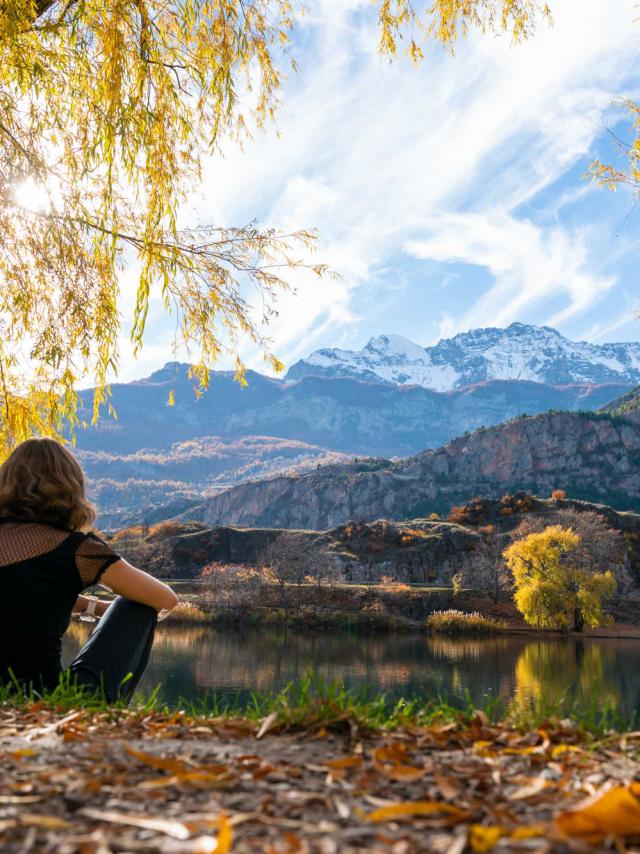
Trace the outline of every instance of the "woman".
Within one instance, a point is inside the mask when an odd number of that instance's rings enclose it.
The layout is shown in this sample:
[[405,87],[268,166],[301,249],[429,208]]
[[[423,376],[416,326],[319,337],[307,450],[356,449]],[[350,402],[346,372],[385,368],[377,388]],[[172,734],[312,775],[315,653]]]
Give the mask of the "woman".
[[[85,497],[83,472],[72,454],[59,443],[45,438],[28,440],[17,446],[0,469],[0,682],[15,679],[38,688],[51,689],[57,685],[61,671],[61,639],[68,626],[72,613],[87,613],[101,619],[99,625],[68,669],[79,685],[102,690],[108,701],[130,697],[143,673],[149,657],[157,620],[176,606],[178,599],[168,586],[126,562],[111,547],[92,532],[95,510]],[[99,582],[119,595],[112,604],[81,593]]]

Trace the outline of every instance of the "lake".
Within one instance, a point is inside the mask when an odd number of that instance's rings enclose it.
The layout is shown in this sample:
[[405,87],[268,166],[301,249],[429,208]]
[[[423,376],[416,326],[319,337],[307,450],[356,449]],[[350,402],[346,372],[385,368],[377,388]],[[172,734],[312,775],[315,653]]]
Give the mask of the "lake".
[[[277,691],[292,681],[311,673],[328,680],[340,680],[352,688],[367,688],[372,696],[384,692],[393,697],[428,699],[438,697],[462,706],[467,696],[478,706],[489,696],[525,706],[541,701],[562,702],[585,711],[598,702],[626,717],[640,707],[640,641],[623,639],[537,639],[533,636],[501,636],[485,639],[453,639],[415,634],[383,634],[367,635],[333,632],[287,632],[269,629],[223,629],[204,626],[182,627],[159,627],[150,664],[140,688],[147,694],[160,684],[162,698],[173,705],[181,697],[191,700],[213,690],[229,698],[248,699],[252,690],[263,692]],[[88,625],[73,622],[64,640],[63,653],[66,662],[75,654],[88,635]]]

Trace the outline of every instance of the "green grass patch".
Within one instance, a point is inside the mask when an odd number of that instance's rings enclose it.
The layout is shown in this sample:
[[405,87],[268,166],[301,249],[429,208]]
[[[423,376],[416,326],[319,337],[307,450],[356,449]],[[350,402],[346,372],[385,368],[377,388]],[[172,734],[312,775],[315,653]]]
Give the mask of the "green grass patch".
[[195,701],[180,700],[172,707],[161,699],[158,687],[148,698],[138,694],[129,702],[108,703],[99,692],[88,692],[75,685],[68,673],[63,673],[56,689],[46,692],[26,691],[17,684],[0,686],[0,708],[46,708],[61,712],[82,709],[92,712],[127,711],[131,713],[175,715],[177,711],[188,719],[243,719],[258,724],[274,714],[273,731],[295,730],[314,733],[319,730],[358,731],[371,733],[453,723],[467,728],[479,719],[492,725],[508,727],[524,732],[537,729],[564,727],[573,728],[588,740],[600,739],[612,734],[632,731],[637,728],[636,714],[626,719],[613,709],[595,700],[588,708],[560,700],[548,701],[543,697],[520,707],[500,697],[486,696],[478,706],[468,695],[456,701],[438,696],[423,699],[403,700],[364,689],[352,689],[337,681],[327,681],[316,676],[307,676],[289,684],[282,691],[268,693],[252,692],[234,697],[209,691]]

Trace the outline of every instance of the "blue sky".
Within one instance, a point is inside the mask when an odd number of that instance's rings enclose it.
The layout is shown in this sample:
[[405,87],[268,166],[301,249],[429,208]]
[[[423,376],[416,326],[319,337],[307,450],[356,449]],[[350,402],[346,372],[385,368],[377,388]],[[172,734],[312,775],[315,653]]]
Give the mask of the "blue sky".
[[[191,197],[185,216],[224,225],[242,224],[252,219],[284,228],[317,227],[320,233],[317,255],[340,274],[340,280],[320,282],[304,272],[295,276],[297,293],[281,299],[279,317],[269,326],[275,352],[288,364],[318,347],[360,348],[374,335],[396,332],[424,345],[475,326],[506,325],[515,320],[554,326],[569,337],[597,342],[637,340],[640,328],[633,311],[639,307],[640,209],[632,212],[630,196],[598,189],[582,179],[594,155],[611,162],[617,155],[606,126],[628,135],[621,113],[610,105],[615,98],[640,95],[640,30],[634,0],[554,0],[554,27],[541,26],[529,43],[513,47],[506,38],[472,36],[458,45],[455,58],[434,46],[418,69],[402,58],[391,65],[376,53],[376,24],[369,0],[310,0],[293,45],[302,70],[287,80],[277,126],[257,135],[243,151],[229,146],[226,156],[207,162],[203,186]],[[123,340],[123,379],[143,375],[171,358],[172,326],[155,307],[146,347],[136,364],[127,359],[128,344]],[[251,367],[262,368],[257,352],[246,346],[241,353]],[[132,278],[124,275],[125,296]]]

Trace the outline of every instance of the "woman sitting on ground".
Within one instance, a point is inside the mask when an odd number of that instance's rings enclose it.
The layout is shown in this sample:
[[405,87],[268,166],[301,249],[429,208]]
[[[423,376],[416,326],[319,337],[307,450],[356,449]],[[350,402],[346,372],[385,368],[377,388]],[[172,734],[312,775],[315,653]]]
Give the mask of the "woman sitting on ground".
[[[150,653],[159,612],[162,616],[176,606],[178,599],[168,586],[126,562],[110,546],[91,531],[96,511],[85,497],[84,476],[76,458],[56,440],[32,439],[19,444],[0,468],[0,683],[18,680],[21,684],[51,690],[58,684],[61,671],[61,639],[69,624],[72,613],[88,613],[100,619],[98,626],[69,667],[75,682],[93,691],[101,690],[108,701],[130,697],[144,671]],[[119,595],[112,603],[83,595],[81,591],[100,583]]]

